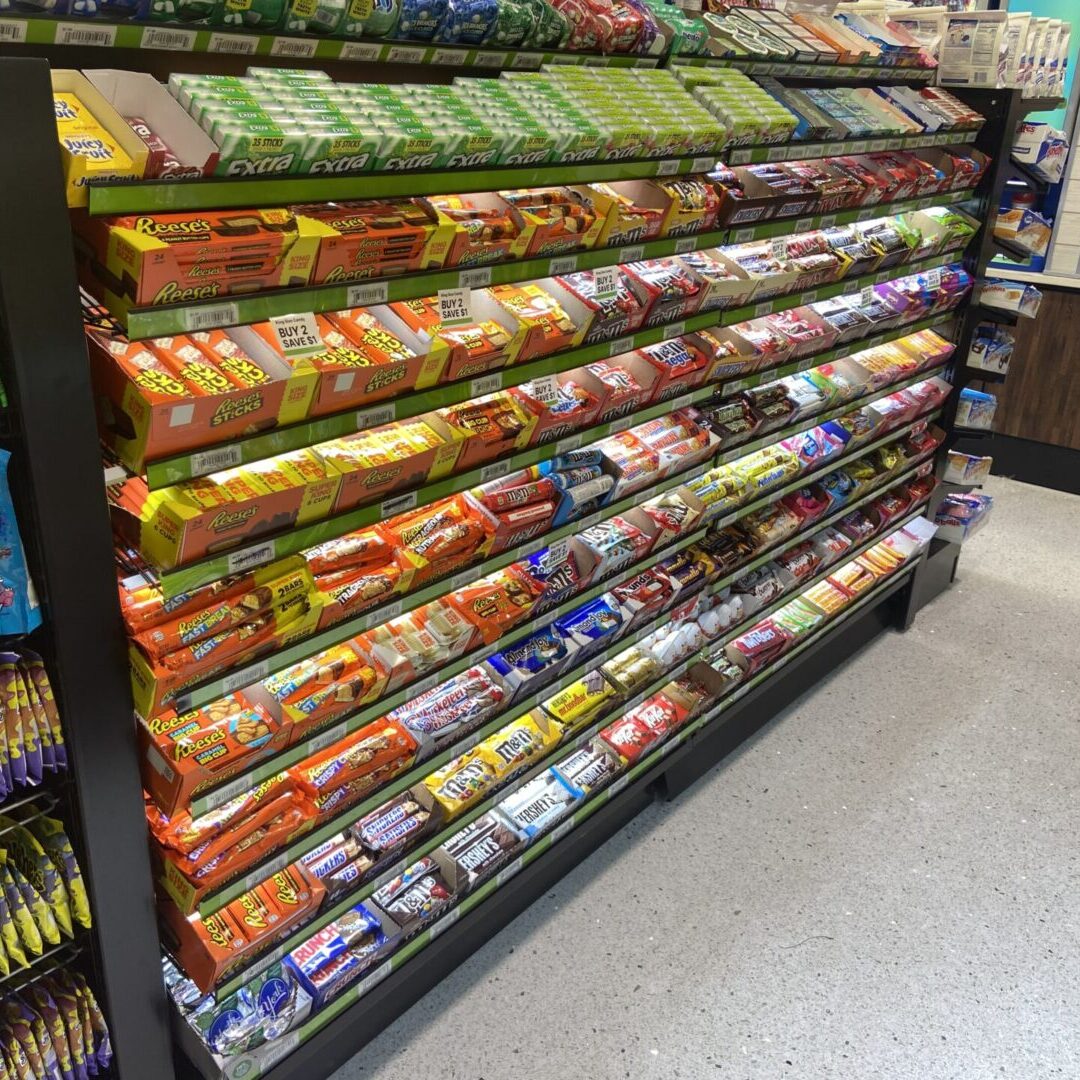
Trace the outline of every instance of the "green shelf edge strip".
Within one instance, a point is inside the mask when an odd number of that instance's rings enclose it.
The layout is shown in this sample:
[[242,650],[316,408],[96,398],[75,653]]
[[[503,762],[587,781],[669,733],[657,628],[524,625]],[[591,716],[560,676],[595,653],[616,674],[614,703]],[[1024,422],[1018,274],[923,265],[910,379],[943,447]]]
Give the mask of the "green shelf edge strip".
[[[232,465],[241,465],[345,435],[397,419],[403,419],[461,402],[477,395],[471,384],[484,378],[409,393],[393,399],[243,439],[206,446],[146,464],[145,475],[151,491],[217,470],[211,451],[230,445],[238,449]],[[542,278],[558,274],[711,248],[730,242],[744,242],[837,225],[845,225],[879,217],[960,203],[972,197],[969,189],[809,217],[774,220],[754,226],[709,232],[685,238],[656,241],[630,247],[603,249],[489,269],[530,270],[516,280]],[[603,342],[502,369],[497,374],[500,389],[526,382],[541,375],[563,372],[608,355],[609,343]],[[587,350],[601,352],[584,361],[578,357]],[[513,376],[513,384],[507,384],[506,376]],[[461,273],[454,270],[455,284]]]
[[708,55],[686,56],[677,55],[670,58],[669,64],[673,67],[731,67],[752,75],[771,75],[775,77],[829,79],[839,81],[870,78],[876,78],[883,82],[932,82],[937,68],[921,68],[890,65],[798,62],[712,56]]
[[775,662],[632,766],[627,772],[589,799],[573,815],[529,846],[524,853],[452,908],[434,924],[420,933],[324,1009],[283,1040],[281,1050],[276,1056],[268,1055],[256,1064],[257,1071],[250,1074],[250,1080],[256,1080],[355,1003],[391,973],[400,968],[462,916],[486,900],[519,871],[527,866],[635,780],[657,765],[662,759],[712,722],[755,687],[773,676],[806,649],[874,601],[882,591],[914,572],[915,564],[901,567]]
[[132,309],[118,317],[132,341],[224,326],[248,324],[299,312],[326,312],[433,295],[443,288],[476,288],[539,279],[576,269],[591,269],[732,243],[748,242],[758,237],[778,236],[814,227],[815,220],[822,227],[902,213],[939,204],[946,205],[972,197],[968,192],[952,193],[805,218],[785,219],[755,226],[715,231],[695,237],[665,239],[641,244],[582,252],[575,255],[502,263],[487,267],[434,271],[388,279],[272,291],[181,306],[163,306]]
[[[926,504],[926,500],[861,544],[852,547],[851,552],[733,627],[688,658],[671,667],[625,704],[614,708],[566,743],[553,748],[551,755],[533,765],[523,774],[495,792],[413,851],[406,854],[370,882],[340,899],[315,920],[299,928],[215,990],[219,997],[226,996],[281,958],[296,945],[318,931],[349,908],[370,896],[381,886],[502,800],[514,789],[563,759],[594,736],[619,709],[625,714],[697,662],[702,661],[705,653],[715,651],[825,578],[839,566],[855,558],[920,514]],[[823,519],[806,532],[799,534],[771,553],[768,558],[774,558],[788,548],[822,531],[830,522]],[[905,477],[897,477],[875,489],[860,504],[902,483]],[[497,726],[501,728],[529,710],[515,707]],[[663,612],[635,635],[637,639],[655,630],[655,623],[667,615]],[[604,660],[595,658],[585,666],[597,667]],[[607,652],[618,652],[634,643],[628,640],[626,644]],[[720,591],[726,584],[716,583],[712,591]],[[848,514],[856,507],[854,503],[843,511]],[[736,574],[744,574],[751,567],[743,567]],[[833,521],[844,514],[830,516]]]
[[[167,599],[224,577],[268,563],[376,522],[417,504],[409,491],[388,496],[381,501],[295,529],[283,535],[240,547],[224,554],[156,575]],[[672,324],[638,332],[630,336],[564,353],[557,363],[569,365],[554,370],[566,370],[701,329],[724,326],[850,292],[900,276],[948,264],[956,253],[946,252],[883,270],[735,309],[698,314]],[[507,368],[470,382],[470,398],[501,389],[505,375],[526,370],[526,365]],[[426,500],[439,497],[450,477],[420,489]]]
[[[479,563],[353,618],[343,621],[260,660],[198,685],[178,695],[173,705],[179,713],[200,706],[252,683],[330,647],[501,569],[546,547],[557,540],[577,534],[600,522],[632,509],[642,498],[642,492],[635,492],[583,518],[568,522],[517,547],[508,549]],[[839,417],[874,400],[931,377],[935,372],[928,370],[886,387],[882,387],[824,412],[802,418],[755,440],[716,454],[710,459],[683,472],[669,476],[648,490],[650,494],[659,494],[683,484],[710,469],[723,465]]]
[[[202,917],[215,911],[272,874],[283,868],[340,830],[347,820],[357,820],[416,781],[415,772],[419,771],[426,775],[438,766],[437,761],[445,754],[445,750],[422,763],[422,769],[414,768],[367,798],[285,848],[272,859],[254,868],[243,877],[210,893],[195,906]],[[705,527],[721,527],[776,500],[830,470],[855,461],[888,442],[901,439],[916,426],[929,423],[941,410],[934,410],[926,415],[867,445],[849,457],[841,455],[823,464],[822,468],[805,475]],[[300,744],[313,752],[326,746],[400,704],[409,697],[450,677],[446,668],[402,689],[391,698],[368,706],[365,710]],[[496,730],[556,692],[558,687],[574,680],[587,668],[605,662],[595,656],[564,675],[547,687],[514,706],[514,712],[505,716],[492,730]],[[641,637],[648,628],[642,628],[612,646],[611,655],[621,652]],[[744,566],[713,585],[714,589],[724,587],[745,570]],[[464,739],[445,760],[462,752],[471,744]],[[282,758],[276,756],[273,760],[276,767],[268,775],[280,770]],[[549,612],[542,621],[551,621]],[[874,490],[879,493],[884,484]],[[268,763],[264,763],[259,769],[265,769]],[[479,662],[474,657],[470,663]]]

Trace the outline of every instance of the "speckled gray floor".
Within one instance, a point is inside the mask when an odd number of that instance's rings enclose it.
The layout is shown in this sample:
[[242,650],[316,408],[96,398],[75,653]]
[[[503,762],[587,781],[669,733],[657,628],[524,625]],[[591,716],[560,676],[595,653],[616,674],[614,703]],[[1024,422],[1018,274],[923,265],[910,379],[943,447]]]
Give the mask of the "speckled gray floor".
[[1076,642],[1080,636],[1080,498],[994,479],[995,518],[963,554],[960,582],[923,612],[907,635],[889,634],[803,699],[682,798],[646,811],[358,1055],[334,1080],[700,1080],[717,1077],[738,1080],[1034,1080],[1080,1077],[1080,885]]

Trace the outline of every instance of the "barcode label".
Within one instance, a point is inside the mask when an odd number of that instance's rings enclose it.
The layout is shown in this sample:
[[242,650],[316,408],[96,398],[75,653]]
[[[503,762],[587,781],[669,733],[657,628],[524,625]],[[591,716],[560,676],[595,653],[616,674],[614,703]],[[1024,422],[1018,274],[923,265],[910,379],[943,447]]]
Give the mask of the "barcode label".
[[365,629],[370,629],[371,627],[381,625],[401,615],[403,607],[403,603],[400,599],[390,604],[385,605],[368,615],[363,621],[363,625]]
[[439,684],[442,678],[440,674],[436,672],[416,682],[409,685],[410,698],[421,696],[429,691]]
[[250,789],[253,785],[252,781],[247,775],[238,777],[229,783],[203,797],[200,801],[205,804],[205,809],[201,812],[207,812],[223,805]]
[[625,247],[620,249],[618,261],[622,264],[638,261],[644,258],[644,245],[638,244]]
[[461,271],[458,277],[459,286],[465,288],[478,288],[490,285],[492,276],[491,267],[480,267]]
[[613,798],[628,786],[630,779],[629,775],[624,775],[613,782],[608,790],[608,794],[609,798]]
[[272,860],[254,870],[244,878],[245,891],[266,880],[289,865],[291,860],[287,852],[283,852]]
[[549,263],[549,274],[555,276],[570,273],[576,271],[578,263],[578,259],[576,255],[571,255],[551,259]]
[[363,307],[387,302],[388,296],[389,283],[385,281],[380,281],[348,286],[346,292],[346,303],[348,307]]
[[67,45],[113,47],[116,40],[117,26],[111,25],[90,26],[82,24],[58,23],[56,29],[54,40],[56,44]]
[[223,678],[221,682],[223,694],[227,694],[265,678],[270,674],[270,665],[269,660],[264,660],[259,663],[231,674]]
[[522,858],[520,857],[510,863],[496,875],[497,884],[500,886],[515,876],[522,868]]
[[583,439],[583,434],[575,434],[555,442],[555,452],[557,456],[565,454],[581,446]]
[[380,504],[380,513],[384,519],[414,508],[417,504],[417,493],[413,491],[384,499]]
[[310,739],[308,743],[309,753],[316,753],[330,746],[344,738],[347,733],[347,723],[341,723]]
[[679,161],[675,159],[671,159],[658,162],[656,168],[656,176],[669,176],[677,174],[679,170]]
[[476,570],[465,570],[447,579],[447,591],[454,592],[466,586],[476,578]]
[[242,463],[242,452],[239,443],[227,446],[196,452],[192,454],[190,459],[192,476],[197,477],[206,475],[222,469],[231,468]]
[[682,740],[675,738],[670,738],[661,746],[661,755],[665,756],[675,749],[677,746],[681,745]]
[[313,39],[279,37],[274,39],[270,52],[273,56],[297,58],[312,58],[316,55],[317,41]]
[[360,998],[376,986],[390,974],[393,968],[392,960],[386,960],[368,976],[357,983],[356,990],[356,997]]
[[749,379],[742,379],[729,382],[725,385],[726,392],[731,393],[737,392],[748,388],[755,385],[755,380]]
[[422,63],[424,58],[425,50],[422,48],[399,46],[393,46],[389,50],[385,59],[389,62],[414,63]]
[[393,402],[367,408],[356,413],[356,428],[358,432],[393,422],[396,417],[396,408]]
[[686,331],[686,321],[680,321],[664,327],[663,332],[664,338],[668,339],[682,336]]
[[608,352],[609,357],[628,352],[634,349],[634,342],[632,337],[623,337],[612,341],[609,345]]
[[429,937],[432,941],[439,936],[457,922],[460,917],[461,909],[459,906],[451,909],[437,919],[429,929]]
[[475,378],[470,380],[470,392],[473,397],[480,396],[495,392],[502,388],[502,372],[494,372],[487,375]]
[[823,215],[820,220],[820,228],[830,228],[835,226],[837,218],[835,214]]
[[252,568],[272,561],[275,557],[275,542],[271,540],[255,546],[230,553],[227,558],[228,574],[233,574],[244,572]]
[[492,480],[500,478],[506,475],[510,470],[510,462],[507,460],[503,460],[481,467],[480,474],[481,483],[486,483]]
[[176,51],[192,51],[194,47],[196,38],[196,31],[192,30],[148,26],[143,29],[140,43],[141,47],[147,49],[156,49]]
[[804,232],[809,230],[812,226],[812,218],[806,217],[800,218],[795,222],[794,232]]
[[879,152],[885,150],[887,140],[883,139],[873,140],[870,143],[870,148],[871,152]]
[[740,243],[751,241],[754,236],[754,228],[742,228],[734,231],[732,235],[733,242]]
[[773,310],[773,305],[772,301],[765,301],[754,306],[754,315],[758,317],[770,314]]
[[233,301],[219,304],[188,308],[184,312],[183,316],[185,329],[189,331],[198,331],[212,329],[225,326],[235,325],[240,322],[238,307]]
[[575,826],[575,821],[573,817],[570,817],[555,828],[550,835],[552,844],[556,843],[572,831]]
[[431,63],[438,65],[459,66],[463,64],[467,56],[467,50],[456,49],[440,48],[434,50],[431,59]]
[[811,290],[804,293],[801,298],[802,304],[807,305],[814,303],[818,299],[818,294],[817,290]]
[[373,62],[377,60],[381,54],[382,45],[356,42],[348,42],[341,45],[340,59],[344,60]]
[[208,52],[241,55],[254,55],[258,44],[258,37],[220,33],[211,33],[208,44]]
[[505,66],[507,61],[507,53],[503,52],[494,52],[490,53],[477,53],[474,63],[476,67],[501,68]]
[[733,151],[730,157],[731,163],[735,165],[750,163],[751,157],[751,151],[744,149]]
[[695,250],[698,242],[695,237],[686,237],[676,240],[675,247],[675,252],[677,255],[691,252]]
[[613,420],[608,423],[607,427],[609,434],[615,434],[626,430],[634,423],[634,417],[631,413],[622,417]]
[[5,43],[22,43],[26,41],[27,33],[27,23],[22,20],[0,20],[0,42]]
[[710,172],[714,167],[717,160],[715,156],[702,156],[694,158],[691,164],[691,173]]

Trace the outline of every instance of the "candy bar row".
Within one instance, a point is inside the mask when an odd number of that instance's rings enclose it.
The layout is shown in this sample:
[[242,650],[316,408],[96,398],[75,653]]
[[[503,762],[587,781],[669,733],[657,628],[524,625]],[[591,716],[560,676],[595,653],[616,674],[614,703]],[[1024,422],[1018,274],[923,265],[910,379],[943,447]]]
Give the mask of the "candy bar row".
[[[151,794],[167,808],[190,843],[186,852],[166,843],[161,850],[166,887],[186,909],[270,851],[363,798],[412,765],[414,757],[434,754],[491,716],[472,708],[484,699],[496,713],[624,635],[642,600],[636,578],[535,629],[526,637],[487,656],[484,664],[384,715],[362,730],[357,726],[339,747],[319,738],[318,754],[287,773],[290,783],[306,790],[314,802],[280,818],[273,836],[263,817],[250,818],[253,791],[246,791],[195,825],[188,814],[176,815],[177,771],[190,783],[220,780],[251,764],[250,757],[275,738],[293,742],[355,713],[358,693],[380,679],[380,662],[397,646],[396,664],[382,680],[389,691],[464,654],[476,632],[450,636],[457,609],[439,600],[385,628],[329,650],[212,705],[180,717],[168,714],[145,726],[147,766],[143,777]],[[688,487],[654,499],[641,510],[591,527],[563,550],[542,552],[536,561],[520,563],[466,590],[491,606],[490,616],[509,609],[536,578],[560,588],[559,600],[638,561],[658,542],[695,538],[701,525],[826,465],[852,445],[862,445],[942,402],[949,385],[935,379],[878,399],[873,405],[747,456],[704,477],[697,496]],[[749,520],[763,544],[770,544],[840,504],[858,489],[859,478],[846,473],[831,480],[835,498],[826,488],[792,497]],[[706,540],[657,564],[658,598],[694,590],[719,574],[724,562],[712,561]],[[874,460],[858,467],[864,485],[899,471],[909,457],[879,449]],[[359,745],[362,752],[343,778],[340,763],[329,768],[322,783],[322,767]],[[248,728],[258,728],[262,745],[248,749]],[[257,849],[243,837],[260,821]],[[907,447],[913,457],[928,449],[917,439]],[[221,756],[230,751],[239,759],[230,771]],[[391,721],[400,727],[382,748]],[[478,688],[485,678],[494,683],[492,691]]]
[[[206,997],[171,964],[165,963],[170,991],[185,1017],[219,1060],[251,1050],[285,1030],[294,1030],[357,982],[376,960],[385,958],[498,873],[509,862],[667,740],[763,670],[794,649],[919,553],[929,536],[922,520],[896,530],[742,633],[718,646],[699,648],[694,657],[705,657],[611,724],[577,739],[576,747],[382,885],[369,898],[352,905],[302,943],[294,944],[284,959],[269,966],[234,995]],[[700,640],[706,640],[709,609],[698,602],[675,616],[681,627],[695,626]],[[359,827],[358,837],[382,837],[393,832],[395,824],[379,818]],[[276,1010],[263,1012],[256,1004],[261,987],[277,983]],[[317,889],[321,882],[312,874],[296,873],[295,888]],[[845,556],[832,551],[818,576]],[[402,810],[416,817],[420,806],[403,804]]]
[[[925,330],[832,363],[731,396],[704,402],[699,410],[684,409],[506,475],[327,542],[237,580],[205,588],[171,602],[136,578],[122,582],[121,605],[134,648],[132,656],[137,705],[145,717],[153,716],[189,686],[246,663],[278,644],[356,617],[369,610],[612,505],[713,453],[726,453],[753,440],[945,363],[953,346],[933,332]],[[690,387],[706,363],[695,337],[651,347],[668,361],[677,386]],[[587,426],[599,404],[589,387],[567,375],[558,384],[568,415],[584,411]],[[781,325],[796,333],[797,319],[787,314],[750,331],[761,345],[784,348]],[[515,414],[498,412],[502,391],[470,406],[478,417],[488,410],[505,430]],[[612,379],[619,369],[600,361],[588,373],[598,379]],[[451,597],[451,602],[469,620],[471,600]],[[799,354],[814,346],[813,326],[809,326]],[[477,628],[486,639],[506,628],[488,625]],[[520,620],[530,617],[530,605],[521,602],[514,614]]]
[[60,945],[63,939],[73,939],[76,926],[90,928],[91,920],[88,896],[81,872],[62,822],[46,816],[32,804],[22,804],[0,818],[0,977],[28,968],[48,949]]
[[0,995],[0,1075],[11,1080],[78,1080],[109,1075],[112,1056],[109,1033],[104,1015],[86,978],[77,970],[61,967],[37,978],[14,993]]
[[[551,434],[560,422],[548,410],[558,397],[546,379],[535,398],[519,387],[497,393],[493,409],[479,409],[476,401],[433,410],[410,419],[383,424],[312,446],[152,491],[140,476],[109,488],[115,529],[147,562],[166,571],[273,534],[362,507],[388,495],[478,467]],[[831,247],[825,234],[812,232],[770,245],[738,245],[714,254],[754,273],[757,297],[832,281],[855,265],[853,258]],[[627,272],[647,277],[653,298],[651,306],[665,323],[698,310],[706,287],[702,279],[674,259],[627,265]],[[166,365],[163,355],[168,350],[176,370],[193,363],[200,370],[209,366],[207,354],[189,339],[160,339],[156,349],[93,336],[98,347],[111,355],[114,344],[134,363]],[[740,354],[739,339],[721,330],[697,341],[706,362],[690,366],[698,375],[690,386],[706,381],[711,369],[730,366]],[[558,300],[540,286],[511,287],[533,304],[532,324],[556,333],[566,314]],[[638,351],[640,370],[659,370],[659,377],[648,380],[664,398],[670,391],[672,364],[661,347]],[[967,291],[971,282],[961,269],[941,289],[941,275],[917,276],[913,292],[937,296]],[[219,334],[222,347],[239,339],[248,356],[276,336],[272,326]],[[890,295],[887,313],[908,310],[913,304],[882,283],[866,299]],[[809,312],[817,332],[810,335],[826,347],[835,334],[823,320]],[[879,231],[899,238],[906,229],[902,223],[883,222]],[[367,324],[373,313],[360,308],[346,317]],[[338,340],[345,338],[327,318],[324,329]],[[950,235],[949,246],[962,244],[966,229]],[[902,255],[911,251],[904,240],[898,240]]]

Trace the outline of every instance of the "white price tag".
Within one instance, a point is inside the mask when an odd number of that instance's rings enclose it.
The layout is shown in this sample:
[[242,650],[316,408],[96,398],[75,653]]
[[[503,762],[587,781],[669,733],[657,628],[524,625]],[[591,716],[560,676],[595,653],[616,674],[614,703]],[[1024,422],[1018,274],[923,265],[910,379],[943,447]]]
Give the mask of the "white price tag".
[[455,906],[437,919],[429,928],[429,939],[434,940],[457,922],[460,917],[461,909],[459,906]]
[[379,59],[383,46],[378,44],[358,42],[344,42],[341,47],[340,60],[373,62]]
[[472,397],[481,396],[495,392],[502,388],[503,372],[494,372],[470,380],[470,393]]
[[548,547],[543,558],[544,567],[550,572],[563,564],[566,560],[569,553],[570,541],[569,537],[564,537],[551,543]]
[[26,41],[28,24],[25,20],[15,19],[11,20],[5,19],[0,21],[0,43],[8,44],[13,43],[22,43]]
[[508,474],[510,470],[510,464],[509,459],[492,463],[481,467],[480,472],[481,483],[487,483],[492,480],[501,478]]
[[315,56],[318,42],[314,39],[279,37],[275,37],[269,54],[276,56],[294,58],[311,58]]
[[146,26],[143,30],[140,42],[140,47],[146,49],[156,49],[174,51],[190,51],[194,48],[196,37],[196,31],[168,27]]
[[253,35],[241,35],[211,32],[207,48],[207,52],[237,55],[255,55],[259,38]]
[[366,409],[357,411],[355,419],[357,433],[368,429],[393,422],[396,418],[396,407],[392,401],[380,405],[372,406]]
[[830,228],[836,225],[837,218],[835,214],[821,216],[820,223],[820,227],[824,229],[826,228]]
[[598,267],[594,273],[595,297],[600,300],[610,299],[617,294],[619,282],[619,266],[614,266]]
[[683,335],[686,331],[686,323],[684,320],[670,324],[663,328],[663,335],[665,339],[677,338]]
[[384,605],[367,615],[363,620],[361,625],[366,629],[383,624],[401,615],[403,608],[403,603],[400,599],[390,604]]
[[217,304],[192,307],[185,310],[183,315],[185,327],[188,332],[207,330],[226,326],[235,325],[240,322],[237,303],[232,302],[226,302]]
[[490,265],[463,270],[458,275],[459,286],[465,288],[481,288],[490,285],[492,277],[492,271]]
[[223,469],[232,468],[242,463],[242,452],[239,444],[229,445],[192,453],[190,457],[192,477],[200,477]]
[[715,166],[717,159],[713,154],[709,156],[703,156],[695,157],[691,164],[691,173],[697,173],[710,172]]
[[813,219],[809,217],[798,218],[795,223],[793,231],[797,233],[807,231],[811,229],[813,223]]
[[528,69],[535,70],[539,68],[543,60],[543,55],[538,53],[524,52],[518,52],[513,55],[510,65],[512,69]]
[[287,356],[312,356],[326,350],[313,312],[305,311],[292,315],[279,315],[270,320],[282,351]]
[[504,52],[481,52],[476,55],[474,63],[477,68],[501,68],[506,66],[507,62],[508,54]]
[[578,257],[574,255],[552,258],[549,263],[549,275],[556,276],[571,273],[576,271],[578,263]]
[[616,434],[628,429],[633,424],[634,418],[632,414],[628,414],[612,420],[608,422],[607,427],[609,434]]
[[311,738],[308,742],[309,753],[316,753],[330,746],[344,738],[347,733],[347,723],[341,723]]
[[935,268],[927,272],[927,284],[930,289],[936,289],[940,288],[941,282],[941,268]]
[[385,281],[377,281],[347,286],[346,292],[346,303],[349,308],[358,307],[364,307],[372,305],[386,303],[388,299],[389,283]]
[[443,677],[437,672],[436,672],[416,682],[409,684],[410,699],[421,696],[429,691],[439,684]]
[[583,433],[571,435],[557,441],[554,448],[556,456],[564,455],[576,449],[582,445],[583,439]]
[[574,829],[576,823],[572,815],[560,824],[550,833],[551,843],[556,843]]
[[674,159],[663,160],[658,162],[656,168],[656,176],[670,176],[678,173],[680,164],[678,160]]
[[620,249],[618,260],[620,264],[625,264],[638,261],[644,258],[645,249],[642,244],[628,246]]
[[691,236],[677,239],[675,243],[675,254],[679,255],[688,253],[696,250],[698,243],[697,238]]
[[253,785],[251,779],[244,774],[225,785],[211,792],[199,800],[201,804],[205,804],[205,809],[201,812],[207,812],[225,804],[251,788]]
[[374,970],[367,976],[356,984],[356,997],[359,998],[371,990],[387,977],[392,971],[393,964],[392,960],[387,960]]
[[615,780],[610,786],[608,790],[608,797],[613,798],[628,786],[630,778],[627,774]]
[[522,858],[518,857],[496,874],[496,881],[500,887],[516,875],[522,868]]
[[633,350],[634,346],[634,342],[632,337],[624,337],[613,340],[609,345],[608,352],[608,356],[611,357],[625,353]]
[[742,243],[751,241],[754,237],[754,229],[750,227],[735,230],[732,234],[732,240],[737,243]]
[[431,63],[437,65],[459,66],[464,63],[468,54],[466,50],[445,48],[438,48],[433,51],[431,58]]
[[449,289],[442,289],[438,291],[438,301],[440,322],[448,326],[467,324],[473,322],[471,307],[471,293],[469,288],[464,287]]
[[226,561],[229,575],[245,572],[260,565],[273,561],[275,554],[275,543],[272,539],[261,544],[235,551],[229,554]]
[[387,62],[412,63],[423,63],[425,53],[425,49],[421,48],[402,46],[392,46],[388,51],[386,58]]
[[91,25],[84,23],[57,23],[55,32],[54,43],[61,45],[113,47],[115,43],[118,26],[114,25]]
[[270,672],[270,664],[268,659],[253,665],[222,678],[221,683],[223,694],[231,693],[241,688],[252,684],[268,676]]
[[531,384],[532,396],[546,405],[550,406],[557,402],[559,389],[558,376],[554,374],[548,374],[534,379]]
[[467,585],[476,578],[476,570],[465,570],[447,579],[447,591],[453,592]]
[[765,301],[754,306],[754,313],[755,317],[760,317],[766,315],[771,314],[773,310],[773,305],[772,301]]
[[873,303],[875,299],[875,293],[872,286],[866,286],[860,290],[859,297],[859,307],[865,307]]
[[670,753],[677,747],[682,744],[682,740],[675,738],[670,738],[661,746],[661,755],[666,756]]
[[292,862],[287,853],[283,852],[275,858],[252,871],[244,879],[245,891],[266,880],[282,870]]
[[803,305],[808,305],[817,301],[818,295],[817,290],[811,290],[802,294],[801,300]]
[[878,152],[886,150],[886,144],[887,140],[883,139],[876,140],[871,140],[870,145],[870,152]]
[[750,162],[751,158],[751,152],[747,149],[739,149],[732,152],[730,156],[731,164],[735,165],[746,164]]
[[413,491],[383,499],[380,504],[380,514],[384,519],[417,507],[417,493]]

